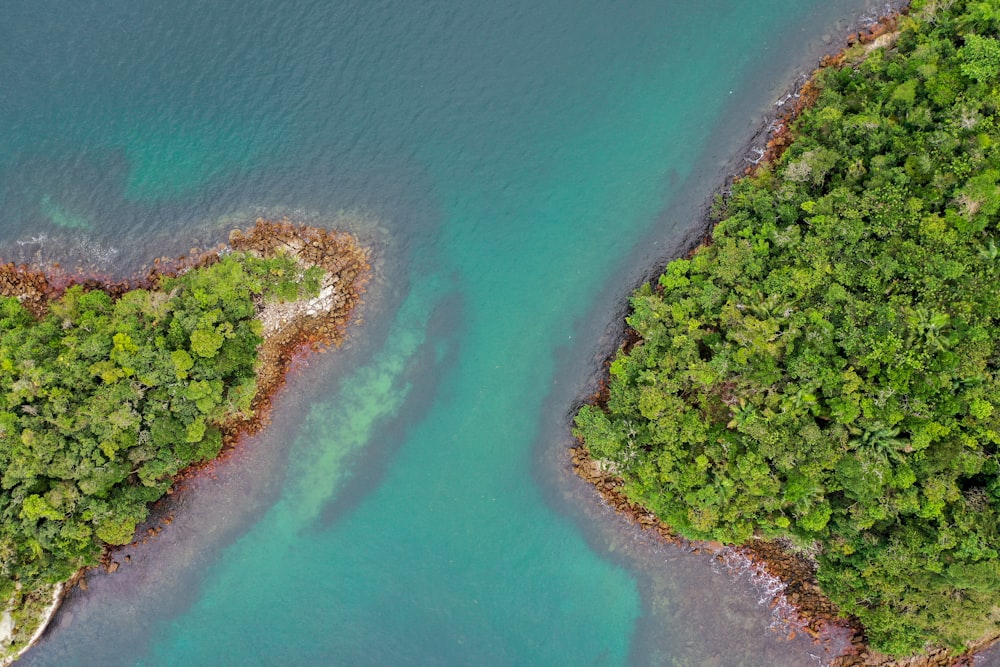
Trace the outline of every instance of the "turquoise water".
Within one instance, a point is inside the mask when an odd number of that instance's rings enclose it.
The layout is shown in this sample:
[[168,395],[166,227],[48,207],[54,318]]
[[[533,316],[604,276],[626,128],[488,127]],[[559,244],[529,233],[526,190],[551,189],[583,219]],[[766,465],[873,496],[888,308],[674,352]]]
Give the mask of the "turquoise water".
[[124,552],[131,561],[113,576],[91,575],[89,592],[74,592],[45,640],[24,658],[25,665],[445,664],[450,665],[802,665],[819,648],[768,629],[773,617],[752,582],[722,572],[707,558],[658,545],[612,515],[568,470],[565,457],[571,406],[591,389],[629,286],[691,237],[699,208],[774,100],[847,20],[882,4],[863,0],[652,2],[262,2],[84,3],[52,0],[14,8],[0,29],[2,251],[9,258],[61,261],[117,273],[223,239],[228,229],[267,214],[351,229],[374,247],[376,278],[351,344],[298,369],[277,404],[272,427],[207,478],[180,492],[165,510],[176,517],[156,541]]

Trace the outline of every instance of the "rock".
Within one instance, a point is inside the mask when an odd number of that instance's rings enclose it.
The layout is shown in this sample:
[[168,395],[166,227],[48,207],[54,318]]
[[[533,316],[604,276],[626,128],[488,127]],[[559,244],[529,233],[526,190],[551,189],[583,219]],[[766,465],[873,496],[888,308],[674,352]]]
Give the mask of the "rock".
[[9,611],[4,610],[0,618],[0,645],[4,645],[11,641],[15,629],[15,625],[12,617]]

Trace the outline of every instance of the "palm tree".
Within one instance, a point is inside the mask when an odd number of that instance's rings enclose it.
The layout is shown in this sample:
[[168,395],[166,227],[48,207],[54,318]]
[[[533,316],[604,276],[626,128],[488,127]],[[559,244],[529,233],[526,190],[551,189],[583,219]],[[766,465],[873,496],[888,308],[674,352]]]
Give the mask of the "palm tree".
[[756,409],[754,405],[747,402],[745,398],[741,397],[738,400],[738,407],[731,406],[732,418],[727,424],[727,428],[734,429],[747,421],[756,414]]
[[925,308],[919,307],[907,311],[907,321],[911,328],[911,332],[921,336],[928,346],[942,351],[952,346],[953,342],[949,336],[945,336],[944,332],[950,324],[950,316],[944,313],[932,312]]
[[888,462],[892,460],[905,461],[905,454],[913,451],[912,447],[907,439],[898,437],[901,429],[888,427],[880,422],[875,422],[864,430],[854,427],[849,427],[849,431],[852,436],[849,441],[849,446],[860,454],[865,454]]
[[997,247],[994,240],[990,239],[988,246],[979,250],[980,257],[988,261],[994,261],[1000,254],[1000,248]]
[[1000,27],[1000,7],[996,3],[989,0],[982,0],[969,4],[966,15],[962,18],[962,24],[964,28],[983,34],[994,32]]

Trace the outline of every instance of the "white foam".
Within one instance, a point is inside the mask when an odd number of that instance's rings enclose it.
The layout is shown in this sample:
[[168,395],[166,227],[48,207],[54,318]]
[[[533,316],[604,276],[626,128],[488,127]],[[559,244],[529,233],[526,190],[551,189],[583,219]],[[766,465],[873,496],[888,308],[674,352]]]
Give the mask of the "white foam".
[[772,611],[769,629],[786,632],[804,628],[806,624],[785,594],[786,584],[779,578],[768,572],[764,566],[737,549],[725,548],[720,552],[718,559],[724,566],[729,574],[738,580],[747,581],[758,596],[758,605],[768,605]]

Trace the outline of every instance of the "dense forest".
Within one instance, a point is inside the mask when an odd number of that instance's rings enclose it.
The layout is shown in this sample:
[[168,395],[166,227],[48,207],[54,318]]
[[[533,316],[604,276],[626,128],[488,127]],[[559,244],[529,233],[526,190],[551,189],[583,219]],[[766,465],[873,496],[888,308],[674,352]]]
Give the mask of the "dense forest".
[[900,656],[943,645],[957,650],[1000,627],[1000,318],[1000,4],[992,0],[915,0],[898,33],[866,48],[860,45],[816,76],[817,100],[795,120],[792,145],[774,162],[735,184],[710,241],[634,294],[628,323],[641,339],[611,363],[608,401],[579,411],[576,430],[593,457],[612,465],[625,481],[625,491],[686,537],[740,544],[755,537],[787,538],[817,559],[819,582],[831,600],[863,623],[873,648]]
[[15,298],[0,299],[0,601],[66,579],[82,566],[95,563],[104,545],[130,543],[137,524],[147,516],[147,504],[165,494],[178,470],[218,455],[223,439],[218,425],[227,419],[248,414],[256,389],[255,365],[262,333],[257,311],[265,301],[297,299],[317,295],[324,273],[318,266],[306,269],[288,254],[264,259],[248,253],[229,253],[215,263],[166,279],[154,290],[135,289],[115,299],[103,291],[72,287],[59,299],[50,303],[45,317],[36,318]]

